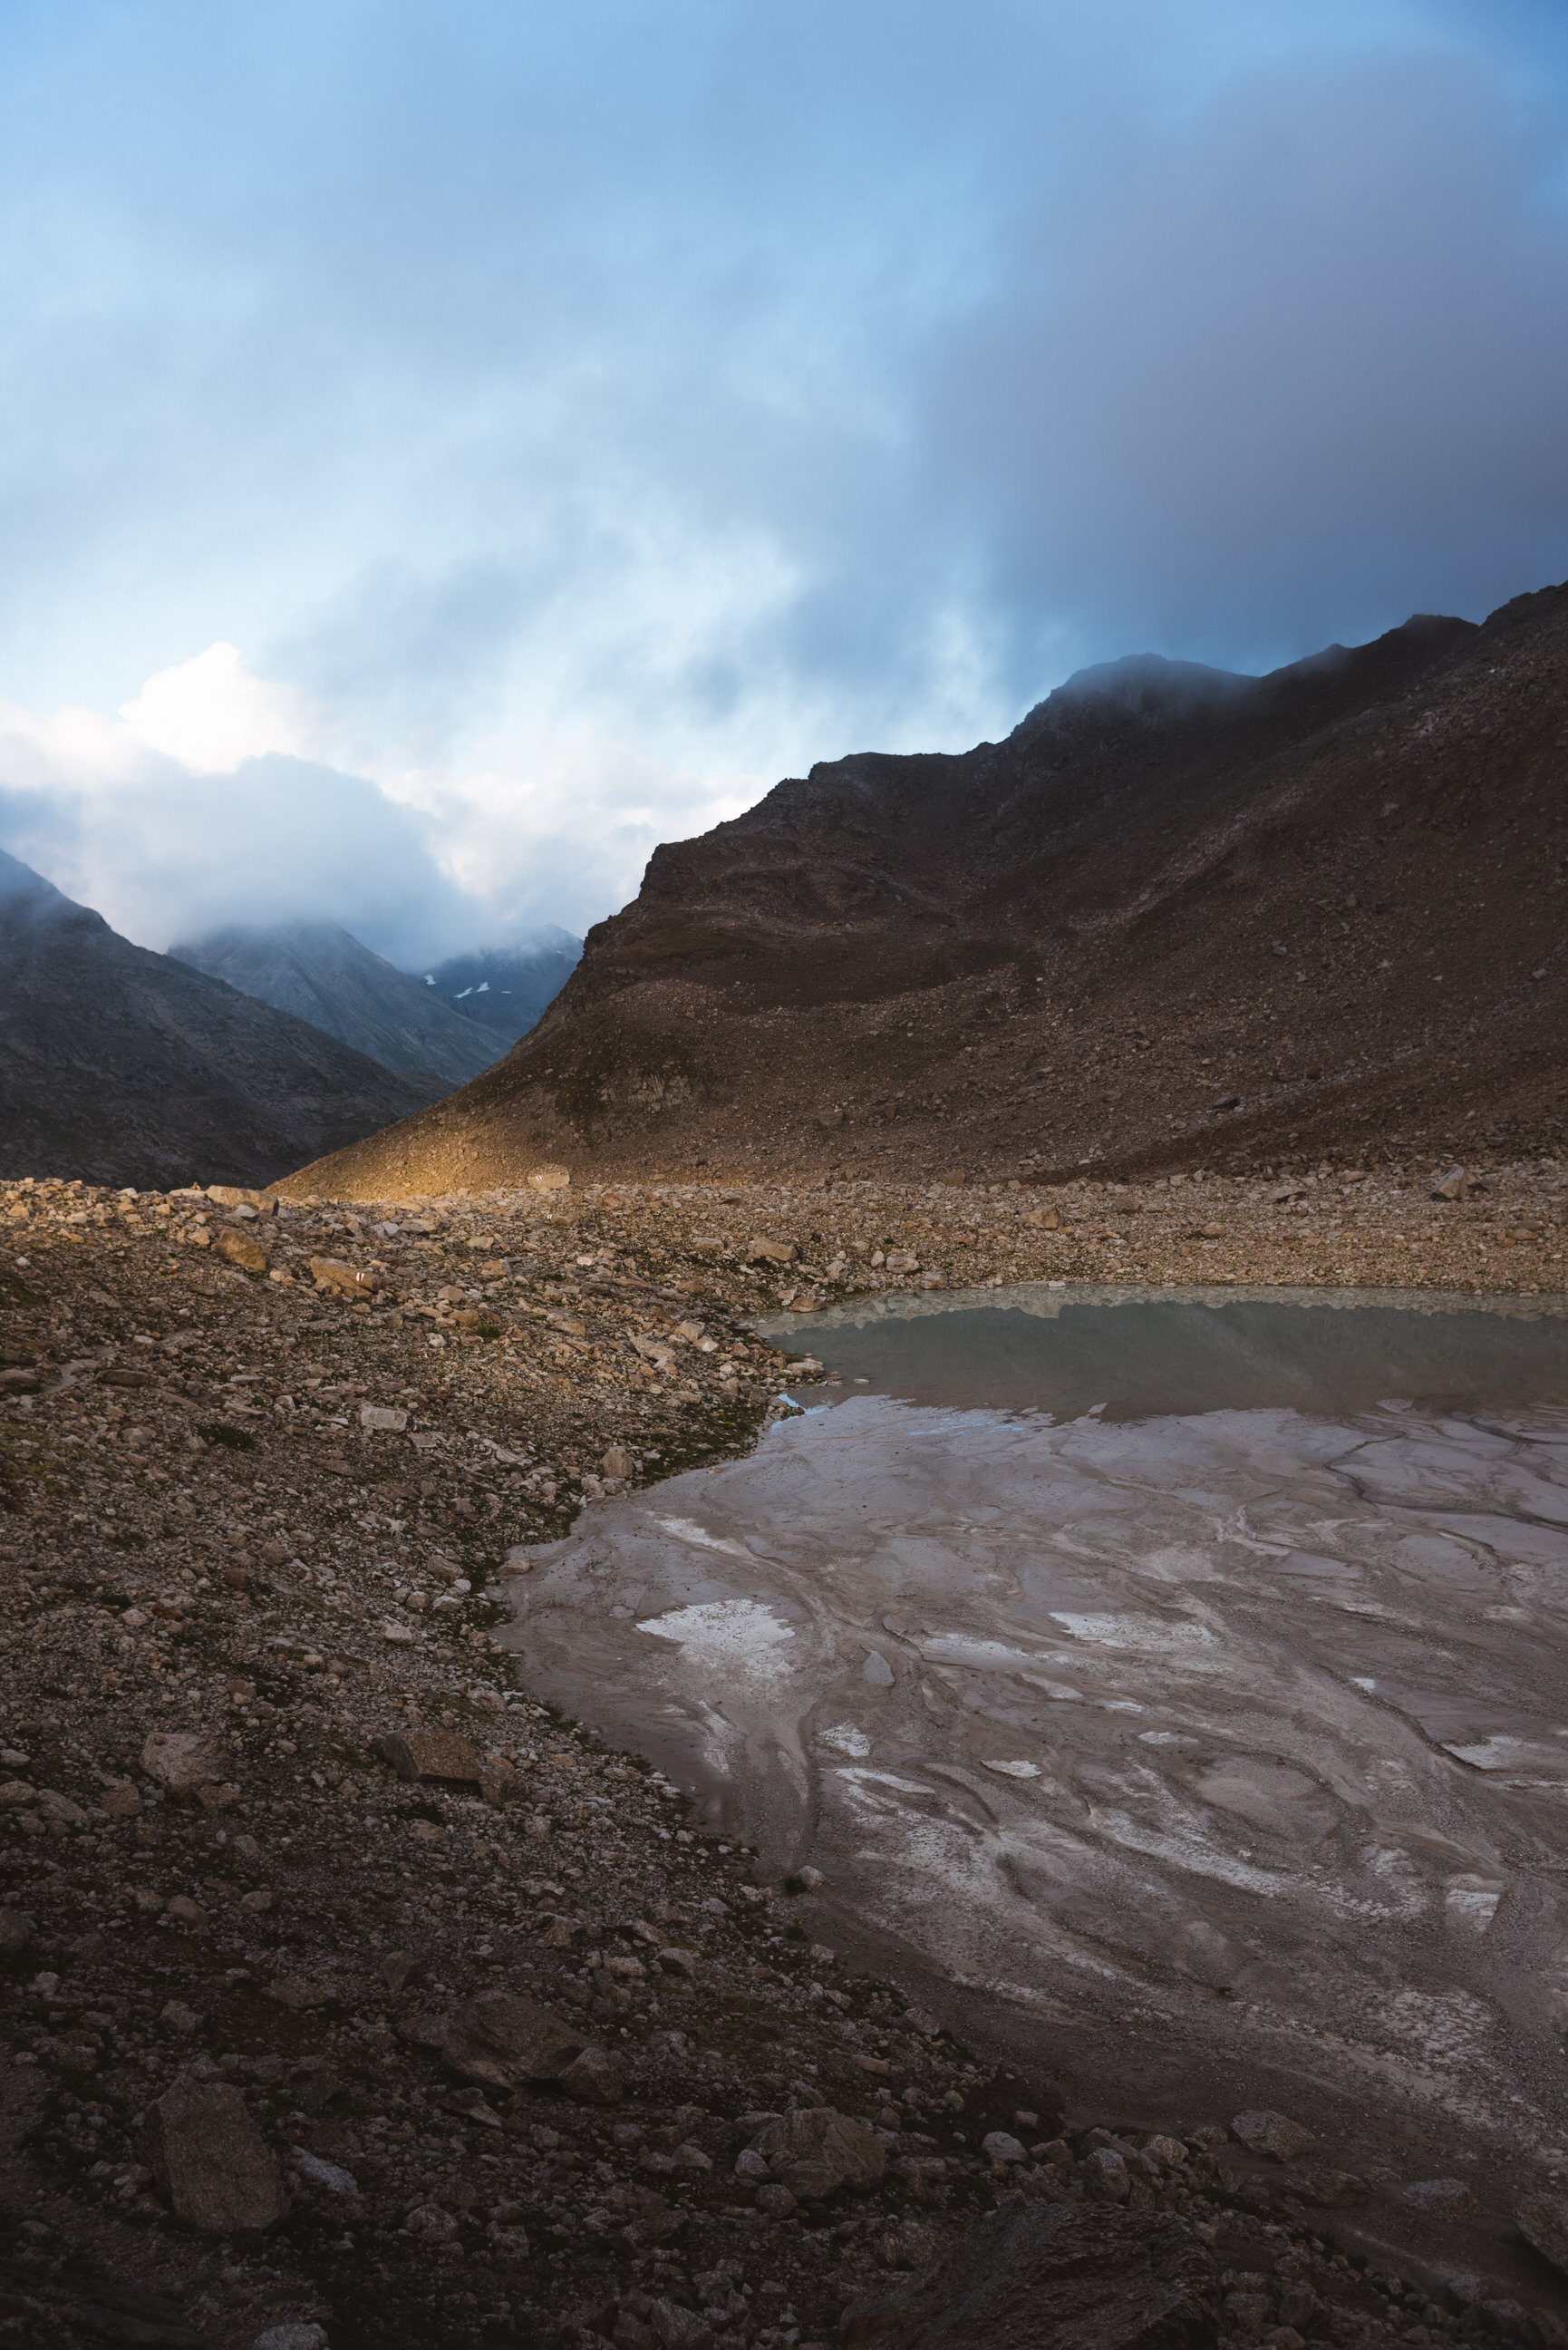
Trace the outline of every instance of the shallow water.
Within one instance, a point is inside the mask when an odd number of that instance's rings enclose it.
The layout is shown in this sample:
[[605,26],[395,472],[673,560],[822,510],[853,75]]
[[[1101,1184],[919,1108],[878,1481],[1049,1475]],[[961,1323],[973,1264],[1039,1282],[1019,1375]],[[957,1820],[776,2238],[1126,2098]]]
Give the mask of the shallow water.
[[[1221,1345],[1180,1336],[1168,1293],[1152,1295],[1153,1317],[1053,1292],[1041,1412],[998,1409],[986,1344],[959,1314],[811,1318],[801,1339],[848,1375],[856,1349],[916,1341],[906,1393],[944,1376],[965,1407],[861,1392],[775,1429],[753,1457],[590,1512],[511,1587],[530,1679],[703,1792],[712,1818],[757,1841],[774,1866],[818,1866],[839,1932],[949,1981],[983,2020],[1081,2090],[1150,2112],[1203,2111],[1252,2085],[1339,2129],[1412,2130],[1424,2145],[1500,2143],[1563,2161],[1568,1974],[1568,1416],[1560,1378],[1563,1302],[1411,1312],[1219,1296],[1272,1315],[1234,1318]],[[1366,1392],[1394,1362],[1427,1399]]]

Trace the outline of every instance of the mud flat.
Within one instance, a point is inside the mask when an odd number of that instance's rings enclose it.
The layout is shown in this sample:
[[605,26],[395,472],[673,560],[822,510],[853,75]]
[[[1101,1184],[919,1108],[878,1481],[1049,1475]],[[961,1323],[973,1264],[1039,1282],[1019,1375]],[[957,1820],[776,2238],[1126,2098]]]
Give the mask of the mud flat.
[[[1296,2113],[1372,2167],[1421,2158],[1467,2178],[1568,2165],[1561,2034],[1568,1971],[1568,1327],[1563,1302],[1339,1295],[1033,1291],[878,1302],[769,1330],[821,1355],[844,1400],[774,1429],[753,1457],[598,1509],[509,1586],[531,1685],[658,1760],[700,1792],[709,1823],[756,1841],[769,1870],[820,1869],[820,1931],[877,1954],[955,2025],[1052,2072],[1080,2102],[1169,2122],[1227,2093]],[[1065,1410],[1023,1408],[1028,1383]]]

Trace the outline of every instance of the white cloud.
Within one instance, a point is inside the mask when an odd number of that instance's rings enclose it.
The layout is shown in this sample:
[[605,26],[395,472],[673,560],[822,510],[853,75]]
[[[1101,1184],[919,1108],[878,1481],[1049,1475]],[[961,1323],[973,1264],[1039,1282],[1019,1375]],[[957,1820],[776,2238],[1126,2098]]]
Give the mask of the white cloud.
[[236,646],[221,641],[198,657],[159,671],[115,718],[78,707],[43,713],[0,702],[0,843],[135,941],[160,949],[229,922],[337,920],[388,958],[410,967],[462,947],[495,943],[545,923],[581,930],[635,895],[647,858],[660,838],[689,837],[742,811],[767,786],[761,776],[736,774],[713,782],[623,740],[561,731],[486,736],[463,755],[419,763],[405,742],[373,754],[345,717],[285,682],[255,675]]
[[320,749],[320,723],[306,698],[293,689],[254,676],[235,645],[219,640],[200,655],[150,677],[138,696],[122,706],[119,714],[128,732],[140,742],[196,771],[215,774],[232,773],[247,760],[273,754],[307,758]]

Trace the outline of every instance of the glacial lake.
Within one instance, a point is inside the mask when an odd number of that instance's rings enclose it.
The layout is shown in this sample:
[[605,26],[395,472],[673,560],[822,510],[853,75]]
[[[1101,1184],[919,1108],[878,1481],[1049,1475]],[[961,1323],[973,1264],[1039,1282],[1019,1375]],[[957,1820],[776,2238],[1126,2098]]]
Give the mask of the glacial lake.
[[946,2018],[1059,2080],[1070,2097],[1156,2125],[1271,2103],[1408,2176],[1468,2175],[1467,2162],[1568,2163],[1568,1302],[1366,1293],[1078,1288],[899,1296],[766,1326],[840,1378],[744,1458],[590,1510],[507,1586],[528,1679],[697,1793],[711,1829],[756,1845],[773,1872],[814,1865],[826,1881],[806,1909],[813,1936],[899,1976]]

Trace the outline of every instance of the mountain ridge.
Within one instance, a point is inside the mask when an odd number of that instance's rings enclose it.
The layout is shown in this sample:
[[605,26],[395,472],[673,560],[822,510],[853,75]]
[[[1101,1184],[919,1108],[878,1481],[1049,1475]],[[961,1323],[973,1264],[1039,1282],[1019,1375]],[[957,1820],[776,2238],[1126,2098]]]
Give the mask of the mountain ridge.
[[230,925],[169,948],[171,958],[305,1021],[390,1070],[459,1085],[482,1073],[505,1047],[460,1015],[425,984],[376,954],[337,923],[297,920],[267,925]]
[[1518,598],[1480,624],[1424,614],[1360,648],[1333,647],[1257,679],[1138,655],[1066,681],[1001,742],[954,754],[855,754],[782,782],[743,815],[653,854],[636,900],[588,933],[580,966],[530,1036],[481,1080],[415,1119],[301,1175],[311,1188],[369,1193],[507,1180],[541,1157],[610,1173],[701,1165],[742,1172],[952,1169],[1061,1179],[1084,1167],[1140,1169],[1486,1139],[1548,1149],[1563,1139],[1562,891],[1568,865],[1563,753],[1568,742],[1568,587]]
[[438,1079],[397,1076],[306,1023],[119,935],[95,910],[78,904],[19,860],[0,850],[0,1175],[63,1175],[99,1183],[161,1188],[192,1180],[263,1184],[298,1164],[301,1155],[338,1147],[437,1099],[446,1089]]

